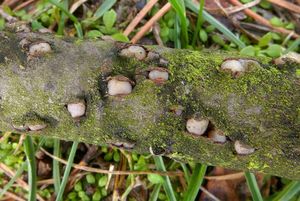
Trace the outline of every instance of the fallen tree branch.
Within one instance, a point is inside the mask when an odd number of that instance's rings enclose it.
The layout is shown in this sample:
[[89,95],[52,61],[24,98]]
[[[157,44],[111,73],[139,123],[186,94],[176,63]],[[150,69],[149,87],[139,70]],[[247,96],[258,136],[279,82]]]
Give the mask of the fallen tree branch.
[[244,58],[235,53],[218,52],[209,50],[200,52],[195,51],[171,49],[160,47],[146,47],[119,43],[110,41],[88,40],[80,40],[72,38],[61,38],[48,34],[4,31],[0,33],[0,131],[27,132],[33,135],[42,135],[67,140],[74,140],[94,144],[110,144],[141,153],[161,154],[185,162],[191,160],[203,163],[241,170],[259,171],[293,179],[300,179],[300,140],[299,136],[300,126],[300,106],[299,79],[294,72],[300,65],[288,60],[276,67],[269,58]]

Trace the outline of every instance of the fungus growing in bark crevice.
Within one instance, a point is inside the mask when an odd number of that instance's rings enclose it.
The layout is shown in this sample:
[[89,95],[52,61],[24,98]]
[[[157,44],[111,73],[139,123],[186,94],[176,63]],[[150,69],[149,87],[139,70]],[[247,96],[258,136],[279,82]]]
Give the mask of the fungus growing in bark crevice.
[[67,106],[67,108],[69,112],[70,113],[72,118],[78,118],[84,116],[86,111],[86,107],[85,102],[81,101],[82,102],[73,103],[69,103]]
[[233,77],[238,77],[240,76],[251,69],[254,66],[260,66],[258,62],[254,60],[250,59],[226,59],[221,65],[221,69],[224,71],[229,72],[231,73]]
[[148,76],[150,80],[151,80],[157,84],[161,84],[165,83],[168,79],[169,78],[169,74],[168,69],[159,67],[151,67],[150,69],[149,67],[149,72]]
[[300,65],[300,54],[299,54],[295,52],[290,52],[286,54],[281,56],[281,57],[275,59],[274,62],[277,65],[284,64],[289,61],[292,62],[299,63]]
[[127,142],[115,142],[110,144],[112,145],[119,148],[129,149],[133,149],[135,145],[135,143]]
[[256,150],[254,148],[238,140],[236,141],[235,141],[234,145],[235,151],[238,153],[236,154],[243,155],[247,155],[252,153]]
[[47,53],[51,52],[52,49],[49,43],[45,42],[37,42],[30,44],[29,48],[28,52],[29,50],[29,55],[34,56],[38,56],[43,55]]
[[212,139],[213,142],[218,143],[225,143],[226,141],[226,137],[222,131],[217,129],[214,129],[208,132],[208,138]]
[[29,130],[32,131],[39,131],[47,127],[47,125],[45,124],[38,124],[34,125],[28,125]]
[[134,58],[133,57],[139,60],[141,60],[145,59],[147,55],[146,51],[143,47],[136,45],[132,45],[128,47],[121,50],[119,55],[122,56],[130,58]]
[[134,82],[130,80],[130,79],[126,77],[121,75],[116,75],[118,76],[115,76],[107,78],[108,82],[108,86],[107,84],[108,90],[108,94],[112,96],[125,95],[127,95],[131,93],[132,91],[132,85],[134,85]]
[[189,133],[200,136],[201,135],[203,135],[207,129],[209,124],[209,120],[207,119],[201,118],[203,119],[191,118],[186,122],[186,128]]

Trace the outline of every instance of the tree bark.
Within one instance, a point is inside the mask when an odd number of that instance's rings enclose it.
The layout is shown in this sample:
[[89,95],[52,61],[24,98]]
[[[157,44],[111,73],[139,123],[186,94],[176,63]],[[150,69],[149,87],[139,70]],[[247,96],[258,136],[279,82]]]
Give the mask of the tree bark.
[[[245,58],[236,53],[221,52],[213,50],[198,51],[171,49],[157,46],[143,47],[147,52],[147,58],[129,58],[120,53],[131,45],[109,41],[87,40],[59,37],[48,34],[2,31],[0,37],[0,130],[19,132],[25,129],[29,134],[53,137],[65,140],[77,141],[100,145],[111,144],[141,153],[161,154],[183,162],[192,161],[242,170],[259,171],[292,179],[300,179],[300,84],[295,72],[299,65],[288,61],[284,65],[275,66],[269,58]],[[135,82],[132,92],[128,95],[110,96],[107,92],[107,77],[116,75],[122,75]],[[189,118],[209,119],[208,130],[201,136],[193,135],[186,130],[186,123]],[[249,62],[246,73],[234,74],[221,69],[222,62],[232,59]],[[165,83],[156,83],[148,79],[148,74],[152,67],[160,67],[168,70],[169,78]],[[72,118],[66,107],[69,103],[83,102],[86,106],[85,116],[78,118]],[[213,129],[220,129],[226,136],[226,144],[214,143],[206,134]],[[245,155],[237,154],[234,145],[238,141],[256,149],[253,153]],[[51,51],[46,53],[32,53],[29,47],[42,42],[50,43]],[[46,125],[45,129],[27,129],[28,125]]]

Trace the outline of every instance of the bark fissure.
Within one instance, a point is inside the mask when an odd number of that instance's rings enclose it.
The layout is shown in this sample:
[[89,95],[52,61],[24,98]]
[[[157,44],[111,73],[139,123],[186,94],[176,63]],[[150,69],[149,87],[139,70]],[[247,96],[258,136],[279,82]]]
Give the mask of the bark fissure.
[[[299,64],[289,62],[276,66],[267,58],[244,58],[235,53],[204,51],[177,50],[159,47],[145,47],[141,46],[129,49],[130,45],[107,41],[59,38],[48,34],[0,32],[0,130],[5,131],[11,130],[15,132],[27,130],[29,134],[47,136],[67,140],[75,140],[95,144],[111,144],[141,153],[163,154],[176,160],[185,161],[189,160],[236,169],[258,171],[300,180],[300,114],[300,93],[299,80],[296,76],[295,69],[299,68]],[[128,95],[108,95],[108,80],[119,74],[133,81],[132,90]],[[203,135],[189,134],[185,124],[191,118],[209,120],[208,129]],[[67,105],[80,102],[85,104],[84,115],[72,117]],[[216,143],[207,136],[212,129],[219,129],[226,137],[226,143]],[[238,66],[234,68],[221,67],[224,61],[235,60]],[[35,47],[30,51],[31,44],[46,43],[42,45],[43,51],[37,53]],[[242,151],[237,153],[234,143],[238,141]],[[150,69],[169,73],[160,74],[156,71],[149,76]],[[245,155],[245,147],[252,151]],[[125,52],[126,48],[132,52]]]

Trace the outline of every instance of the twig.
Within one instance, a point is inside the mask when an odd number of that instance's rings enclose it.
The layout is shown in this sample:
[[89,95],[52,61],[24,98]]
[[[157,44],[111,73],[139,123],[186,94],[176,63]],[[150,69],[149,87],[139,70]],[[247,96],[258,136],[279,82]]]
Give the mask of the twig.
[[32,3],[36,1],[34,0],[29,0],[27,1],[26,1],[22,3],[16,7],[15,7],[13,11],[17,11],[23,9],[25,7],[26,7]]
[[204,193],[214,201],[220,201],[220,199],[215,196],[206,189],[205,188],[201,186],[200,188],[202,192],[203,190],[203,194]]
[[225,175],[215,176],[205,176],[205,179],[210,180],[219,180],[217,181],[224,180],[230,180],[239,179],[243,177],[244,177],[244,172],[239,172],[237,173],[229,174]]
[[20,136],[18,144],[13,153],[14,155],[17,154],[17,153],[22,145],[23,145],[24,140],[26,136],[25,134],[21,134],[21,136]]
[[74,13],[76,9],[86,2],[88,0],[80,0],[76,2],[70,7],[70,13]]
[[278,6],[285,8],[289,10],[300,14],[300,6],[298,6],[295,4],[291,3],[287,1],[281,0],[267,0],[270,2],[277,5]]
[[171,9],[171,4],[169,3],[167,3],[144,25],[140,30],[131,40],[132,43],[134,44],[138,42],[144,35],[146,32],[150,30],[150,29],[156,21],[157,21],[167,12]]
[[226,8],[226,11],[228,15],[229,15],[239,12],[243,10],[254,6],[260,3],[261,0],[256,0],[242,5],[241,6],[237,6],[229,8]]
[[[74,168],[90,172],[100,173],[105,174],[124,175],[132,175],[130,174],[138,175],[157,174],[164,176],[179,176],[183,175],[183,173],[179,171],[168,172],[158,171],[114,171],[106,170],[95,168],[84,166],[82,166],[78,164],[73,163],[73,165],[72,165]],[[65,165],[67,164],[67,161],[64,160],[60,158],[56,157],[45,150],[46,149],[41,148],[42,151],[47,155],[53,159],[54,159]]]
[[[2,169],[5,174],[11,178],[15,175],[15,172],[12,170],[7,166],[4,163],[0,163],[0,169]],[[24,189],[28,191],[29,189],[29,187],[27,183],[21,179],[17,179],[17,181],[18,185],[22,187]],[[38,193],[37,196],[38,200],[43,201],[45,201]]]
[[[249,9],[244,9],[245,14],[251,17],[258,22],[266,26],[271,28],[273,31],[281,33],[287,35],[291,33],[292,31],[285,29],[281,27],[273,27],[271,23],[266,19]],[[237,6],[241,6],[244,5],[237,0],[230,0],[231,3]],[[294,38],[298,38],[300,36],[298,35],[299,34],[293,33],[292,37]]]
[[128,36],[134,29],[138,24],[151,9],[155,4],[156,2],[157,4],[158,0],[150,0],[137,15],[131,22],[127,27],[123,33],[126,36]]
[[[5,193],[8,197],[7,199],[2,199],[5,200],[9,200],[8,198],[9,198],[13,199],[11,200],[20,201],[26,201],[26,200],[12,193],[7,191],[6,193],[5,191]],[[4,189],[0,188],[0,192],[1,191]],[[1,198],[0,200],[2,200]]]
[[156,23],[158,22],[154,23],[153,30],[152,30],[154,37],[156,41],[159,46],[164,46],[163,42],[160,36],[160,27],[158,23]]

